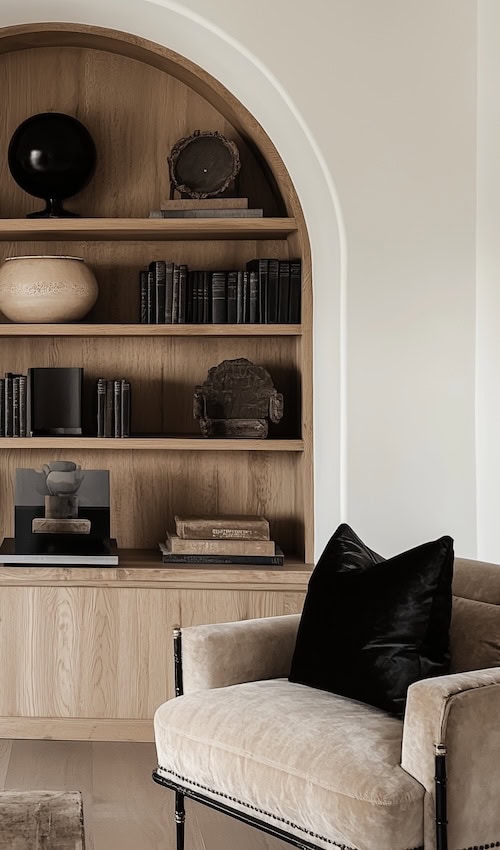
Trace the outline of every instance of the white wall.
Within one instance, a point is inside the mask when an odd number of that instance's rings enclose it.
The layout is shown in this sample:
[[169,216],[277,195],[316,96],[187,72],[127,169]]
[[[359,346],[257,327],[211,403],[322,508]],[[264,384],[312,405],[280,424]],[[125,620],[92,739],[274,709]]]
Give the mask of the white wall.
[[[470,0],[356,0],[257,0],[251,4],[229,0],[183,0],[183,5],[209,17],[257,55],[287,89],[319,147],[336,185],[343,216],[347,254],[347,337],[346,390],[347,448],[345,517],[373,547],[387,554],[447,532],[455,537],[457,553],[472,557],[476,551],[475,416],[474,412],[476,120],[476,4]],[[332,370],[329,363],[316,363],[316,393],[329,393]],[[316,285],[328,286],[328,278],[322,273]],[[317,497],[329,499],[327,486]]]
[[446,532],[455,537],[457,554],[474,556],[476,548],[475,444],[474,437],[476,3],[472,0],[252,0],[120,0],[86,0],[2,0],[0,25],[28,20],[73,20],[130,30],[163,43],[197,61],[232,90],[259,119],[279,149],[299,191],[311,235],[315,285],[315,407],[317,538],[319,550],[340,519],[347,519],[372,547],[386,555]]
[[478,19],[478,111],[477,143],[478,155],[477,228],[477,467],[478,492],[478,557],[500,563],[500,284],[500,39],[500,4],[494,0],[480,0]]

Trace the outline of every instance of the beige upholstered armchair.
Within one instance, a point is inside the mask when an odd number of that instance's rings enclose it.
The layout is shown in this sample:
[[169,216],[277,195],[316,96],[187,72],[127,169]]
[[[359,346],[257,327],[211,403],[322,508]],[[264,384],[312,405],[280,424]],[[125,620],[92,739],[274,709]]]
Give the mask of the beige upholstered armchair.
[[158,767],[153,776],[158,783],[175,790],[178,850],[184,844],[184,796],[191,797],[303,848],[338,848],[362,850],[459,850],[500,847],[500,566],[457,559],[454,573],[451,636],[452,674],[413,683],[409,689],[404,722],[370,705],[287,681],[299,615],[179,629],[175,637],[177,697],[158,708],[155,718]]

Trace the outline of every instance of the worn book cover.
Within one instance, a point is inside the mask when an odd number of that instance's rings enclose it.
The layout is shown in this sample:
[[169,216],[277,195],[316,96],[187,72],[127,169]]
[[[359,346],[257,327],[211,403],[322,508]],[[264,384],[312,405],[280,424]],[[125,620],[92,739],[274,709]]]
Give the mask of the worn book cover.
[[226,565],[283,566],[284,558],[282,550],[276,545],[276,554],[273,556],[217,555],[197,555],[175,554],[169,552],[165,544],[161,543],[159,545],[162,555],[161,559],[164,564],[207,565]]
[[275,542],[271,540],[257,540],[232,538],[226,539],[190,539],[182,538],[177,535],[167,532],[166,543],[167,550],[172,554],[213,555],[238,555],[255,556],[260,555],[275,556]]
[[187,219],[198,218],[202,219],[207,218],[213,219],[222,218],[263,218],[263,208],[241,209],[206,208],[202,209],[166,210],[151,210],[149,218],[174,219]]
[[228,198],[218,198],[196,199],[191,198],[166,200],[161,201],[160,206],[160,210],[164,211],[175,210],[192,210],[215,209],[248,209],[248,198]]
[[261,516],[239,515],[216,515],[214,516],[175,516],[176,535],[184,539],[232,539],[255,540],[270,540],[270,530],[268,520]]

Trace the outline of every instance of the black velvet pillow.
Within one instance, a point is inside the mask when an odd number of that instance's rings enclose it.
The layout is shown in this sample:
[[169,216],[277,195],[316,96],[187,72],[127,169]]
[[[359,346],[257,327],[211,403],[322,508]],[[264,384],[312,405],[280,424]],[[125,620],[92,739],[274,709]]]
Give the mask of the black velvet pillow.
[[447,535],[386,560],[366,546],[348,525],[342,524],[332,536],[311,576],[297,636],[289,680],[339,694],[374,705],[396,714],[403,715],[408,686],[416,680],[449,673],[449,631],[451,615],[451,585],[454,559],[453,540]]

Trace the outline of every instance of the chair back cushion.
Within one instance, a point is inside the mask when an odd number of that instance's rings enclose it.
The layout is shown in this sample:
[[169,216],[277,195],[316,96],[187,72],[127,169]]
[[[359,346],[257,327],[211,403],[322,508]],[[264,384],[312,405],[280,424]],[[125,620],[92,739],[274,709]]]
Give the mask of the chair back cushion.
[[452,616],[450,630],[451,672],[463,672],[483,668],[500,667],[500,565],[464,559],[456,558],[454,564]]

